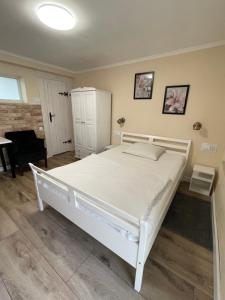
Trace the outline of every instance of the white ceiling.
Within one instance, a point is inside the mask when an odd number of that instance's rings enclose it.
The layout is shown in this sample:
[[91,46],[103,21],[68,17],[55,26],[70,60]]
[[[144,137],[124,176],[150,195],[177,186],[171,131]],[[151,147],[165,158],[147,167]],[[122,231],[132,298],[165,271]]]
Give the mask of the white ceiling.
[[225,0],[96,0],[68,0],[54,1],[65,5],[75,13],[79,21],[77,25],[73,30],[66,32],[55,31],[41,24],[34,11],[36,6],[40,3],[50,1],[30,0],[0,0],[0,49],[47,63],[52,64],[75,71],[93,68],[139,58],[205,44],[225,40]]

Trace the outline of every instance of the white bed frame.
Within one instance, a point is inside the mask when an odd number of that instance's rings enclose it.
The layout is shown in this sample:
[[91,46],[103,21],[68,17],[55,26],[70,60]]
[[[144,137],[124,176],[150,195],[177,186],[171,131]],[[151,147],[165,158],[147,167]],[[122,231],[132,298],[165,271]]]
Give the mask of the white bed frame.
[[[37,195],[38,205],[40,211],[44,211],[44,203],[47,203],[108,248],[136,269],[135,283],[134,288],[138,293],[141,289],[143,273],[145,263],[168,209],[183,175],[186,163],[178,175],[176,181],[166,192],[162,194],[163,208],[160,205],[160,209],[155,205],[151,211],[149,216],[145,216],[137,222],[124,212],[115,207],[110,206],[108,211],[98,206],[99,200],[93,198],[79,190],[56,178],[32,164],[30,164],[34,177]],[[187,162],[191,144],[190,140],[177,139],[132,133],[122,132],[121,139],[121,144],[128,144],[138,142],[150,143],[165,147],[167,152],[178,153],[184,156]],[[93,217],[84,210],[80,209],[78,202],[90,210],[88,211],[93,211],[98,215],[129,232],[135,233],[139,238],[138,242],[131,241],[124,237],[115,229],[99,218]]]

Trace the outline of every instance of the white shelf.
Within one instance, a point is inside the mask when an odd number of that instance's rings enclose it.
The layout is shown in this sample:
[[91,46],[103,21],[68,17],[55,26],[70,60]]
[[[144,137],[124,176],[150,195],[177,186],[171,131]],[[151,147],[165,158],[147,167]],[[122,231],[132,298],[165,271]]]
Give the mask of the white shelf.
[[207,182],[211,183],[212,179],[207,179],[203,177],[195,175],[192,175],[192,179],[195,179]]
[[215,175],[215,169],[211,167],[202,166],[200,165],[195,165],[193,169],[193,171],[189,188],[189,190],[195,192],[205,195],[209,196],[211,191]]

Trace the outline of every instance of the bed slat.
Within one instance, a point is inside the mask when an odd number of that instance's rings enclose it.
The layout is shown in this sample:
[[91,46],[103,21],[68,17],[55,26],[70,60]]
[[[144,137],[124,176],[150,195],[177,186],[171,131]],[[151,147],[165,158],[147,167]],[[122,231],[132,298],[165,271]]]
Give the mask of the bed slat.
[[186,159],[188,159],[189,153],[190,152],[191,140],[182,139],[167,137],[163,137],[133,133],[126,132],[122,132],[121,135],[121,144],[131,144],[137,142],[147,143],[151,143],[155,145],[160,146],[165,148],[167,152],[172,153],[176,153],[185,156]]

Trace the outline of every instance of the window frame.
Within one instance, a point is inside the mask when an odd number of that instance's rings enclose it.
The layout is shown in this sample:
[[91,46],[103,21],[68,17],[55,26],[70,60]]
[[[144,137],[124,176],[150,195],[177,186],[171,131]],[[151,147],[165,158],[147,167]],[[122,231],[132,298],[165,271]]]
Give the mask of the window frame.
[[22,90],[21,83],[21,77],[17,76],[4,75],[0,74],[0,77],[14,79],[17,81],[18,90],[20,99],[6,99],[0,98],[0,104],[5,103],[9,104],[10,103],[23,103],[24,101]]

